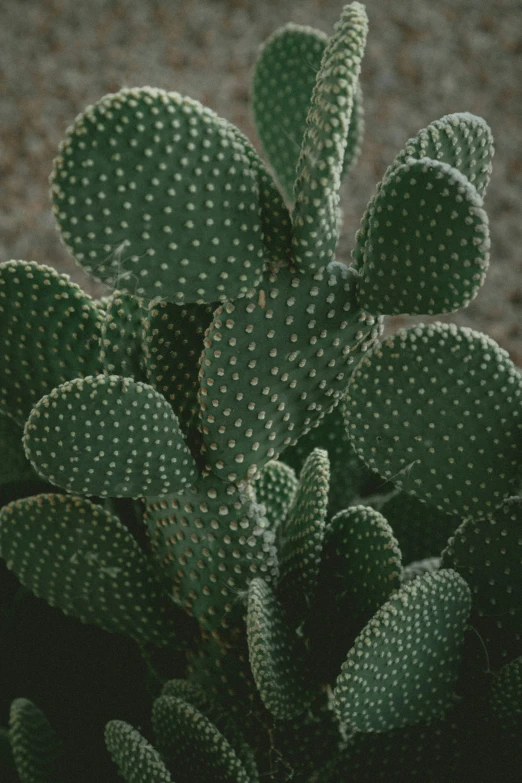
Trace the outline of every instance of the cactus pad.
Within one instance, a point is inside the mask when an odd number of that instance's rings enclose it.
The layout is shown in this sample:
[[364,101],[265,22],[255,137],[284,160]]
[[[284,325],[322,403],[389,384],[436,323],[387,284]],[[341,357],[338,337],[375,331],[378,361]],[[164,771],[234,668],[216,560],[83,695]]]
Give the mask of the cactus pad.
[[416,159],[427,158],[445,163],[457,170],[474,186],[480,196],[484,197],[492,169],[492,160],[494,152],[492,133],[486,122],[478,116],[466,112],[450,114],[434,121],[417,133],[415,137],[411,138],[386,171],[383,180],[377,185],[376,194],[371,198],[361,221],[361,226],[356,235],[356,244],[352,254],[354,261],[353,267],[359,269],[364,262],[366,244],[371,220],[375,210],[375,202],[383,183],[397,167],[403,164],[410,158]]
[[91,376],[63,384],[41,399],[32,411],[25,427],[24,444],[27,456],[39,473],[60,487],[87,495],[119,497],[139,497],[147,495],[166,494],[182,488],[197,477],[197,468],[180,430],[178,420],[164,397],[149,385],[116,376]]
[[21,783],[53,783],[63,779],[62,759],[63,755],[63,746],[43,712],[30,700],[23,698],[17,698],[11,703],[9,726],[9,737],[16,769]]
[[113,760],[118,766],[120,772],[126,783],[173,783],[172,779],[159,754],[138,731],[128,724],[119,720],[112,720],[105,726],[105,742]]
[[159,646],[172,640],[175,630],[177,610],[163,595],[163,589],[149,559],[140,549],[134,538],[116,517],[86,499],[70,495],[43,494],[11,502],[0,511],[0,549],[9,569],[13,571],[23,585],[52,606],[60,608],[64,613],[112,632],[125,633],[142,642],[150,642]]
[[256,578],[250,583],[248,600],[247,631],[250,663],[255,682],[265,706],[277,719],[286,720],[299,716],[313,701],[315,694],[311,686],[311,677],[307,670],[305,649],[302,642],[289,625],[283,607],[268,585],[262,579]]
[[214,472],[231,480],[254,474],[270,459],[276,459],[285,446],[292,445],[332,408],[346,387],[349,375],[359,357],[381,333],[381,322],[358,308],[356,277],[343,265],[334,262],[326,268],[306,277],[286,268],[268,277],[254,297],[227,303],[217,310],[206,337],[201,363],[200,392],[202,429],[207,461]]
[[352,593],[358,613],[371,616],[399,586],[402,573],[401,556],[397,541],[386,519],[376,509],[358,504],[338,513],[327,526],[325,538],[323,569],[326,576],[334,579],[333,594],[340,598],[348,593]]
[[442,570],[437,573],[419,577],[401,587],[375,615],[358,637],[343,666],[334,691],[335,707],[338,718],[359,731],[380,732],[440,717],[451,704],[453,687],[457,676],[464,631],[471,604],[469,588],[458,574],[450,570]]
[[372,312],[384,314],[435,314],[452,312],[468,304],[476,294],[484,281],[489,262],[489,230],[487,216],[482,207],[482,201],[476,190],[460,172],[444,163],[426,158],[418,160],[408,158],[403,165],[394,167],[382,183],[374,202],[365,248],[365,260],[361,272],[360,296],[364,307]]
[[322,553],[328,502],[328,492],[330,476],[330,468],[327,452],[320,449],[314,449],[306,461],[300,473],[298,486],[293,504],[278,531],[280,542],[280,580],[278,586],[278,592],[293,619],[299,622],[306,611],[316,586]]
[[499,504],[514,491],[520,480],[520,464],[522,457],[522,378],[505,351],[486,335],[451,324],[434,323],[399,331],[368,355],[354,373],[345,399],[345,422],[356,450],[368,465],[405,490],[448,514],[479,515]]
[[270,528],[275,531],[287,514],[293,502],[298,485],[298,480],[293,469],[284,463],[276,460],[271,460],[265,464],[258,477],[253,483],[256,495],[257,502],[264,505]]
[[197,102],[176,93],[144,87],[109,94],[81,114],[70,128],[53,167],[52,188],[55,215],[63,240],[77,260],[92,277],[122,291],[148,299],[163,299],[181,304],[189,302],[212,302],[242,295],[260,281],[264,259],[257,180],[244,148],[231,125]]
[[32,407],[45,394],[64,381],[101,372],[100,347],[100,332],[102,315],[92,299],[66,275],[60,274],[50,267],[31,262],[10,261],[0,265],[0,318],[3,325],[0,347],[0,410],[10,416],[22,427]]
[[356,1],[344,8],[332,36],[328,40],[318,73],[313,91],[298,163],[294,190],[295,208],[293,213],[294,231],[294,251],[296,259],[303,268],[316,269],[327,265],[333,258],[338,237],[339,188],[355,98],[357,93],[361,62],[365,47],[368,23],[364,7]]

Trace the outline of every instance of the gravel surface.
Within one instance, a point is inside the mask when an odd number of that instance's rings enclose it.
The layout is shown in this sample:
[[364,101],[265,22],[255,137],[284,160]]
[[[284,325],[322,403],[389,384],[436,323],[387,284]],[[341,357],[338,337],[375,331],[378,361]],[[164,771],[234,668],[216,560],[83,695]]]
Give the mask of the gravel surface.
[[[52,265],[68,273],[96,297],[106,290],[86,278],[59,242],[50,211],[47,180],[57,148],[67,126],[86,105],[122,87],[149,85],[181,92],[198,99],[240,127],[258,145],[248,102],[252,70],[259,44],[278,27],[291,20],[330,32],[343,4],[332,0],[172,0],[168,2],[137,0],[0,0],[0,261],[18,257]],[[365,98],[366,136],[361,160],[344,186],[345,228],[337,258],[348,261],[355,231],[368,200],[385,169],[410,136],[436,118],[453,111],[471,111],[486,118],[497,141],[493,176],[486,200],[492,235],[491,267],[486,285],[468,309],[447,319],[490,333],[522,367],[522,7],[520,0],[416,0],[366,0],[371,30],[361,78]],[[393,325],[411,323],[413,318],[393,319]]]

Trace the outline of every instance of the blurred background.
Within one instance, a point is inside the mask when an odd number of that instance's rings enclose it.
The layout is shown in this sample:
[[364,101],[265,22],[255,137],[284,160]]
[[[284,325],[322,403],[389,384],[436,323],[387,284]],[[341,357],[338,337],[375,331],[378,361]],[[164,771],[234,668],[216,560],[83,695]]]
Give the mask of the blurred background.
[[[62,246],[54,227],[48,195],[48,176],[61,138],[78,113],[105,94],[126,87],[149,85],[180,92],[199,100],[235,124],[260,148],[249,107],[251,76],[259,44],[278,27],[291,20],[330,32],[344,3],[333,0],[0,0],[0,260],[24,259],[52,265],[66,272],[94,296],[105,294],[105,287],[86,278]],[[366,132],[361,160],[343,187],[344,231],[338,247],[338,259],[349,262],[355,230],[378,180],[409,137],[433,120],[453,111],[468,111],[481,115],[491,125],[496,143],[493,175],[485,205],[490,218],[492,239],[491,266],[486,284],[469,308],[445,319],[490,333],[522,367],[522,0],[365,0],[371,28],[361,78],[365,101]],[[416,319],[396,317],[389,326],[407,325]]]

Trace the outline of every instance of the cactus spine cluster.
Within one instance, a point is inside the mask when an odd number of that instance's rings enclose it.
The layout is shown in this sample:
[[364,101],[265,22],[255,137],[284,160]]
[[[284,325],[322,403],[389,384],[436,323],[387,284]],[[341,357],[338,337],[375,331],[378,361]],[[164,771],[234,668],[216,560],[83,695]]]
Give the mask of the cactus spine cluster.
[[[368,27],[363,5],[346,5],[331,36],[292,23],[273,34],[261,50],[254,75],[252,108],[270,170],[239,129],[190,98],[150,87],[120,90],[86,109],[68,130],[51,174],[53,209],[61,238],[84,270],[113,289],[110,296],[94,301],[65,275],[34,262],[10,261],[0,264],[0,491],[0,547],[3,564],[2,642],[8,647],[30,593],[66,615],[99,628],[99,639],[127,647],[142,662],[143,688],[135,678],[102,722],[82,726],[80,739],[65,736],[68,722],[89,702],[86,695],[66,693],[60,681],[16,695],[0,736],[3,775],[24,783],[125,779],[129,783],[257,783],[261,781],[519,781],[522,726],[522,406],[522,375],[492,338],[469,329],[436,322],[412,327],[380,341],[385,314],[447,314],[467,305],[482,286],[489,261],[488,219],[483,206],[494,148],[486,122],[470,113],[451,114],[431,123],[406,143],[385,173],[361,220],[350,267],[334,257],[342,216],[339,198],[340,179],[353,169],[363,139],[363,100],[359,80]],[[64,635],[82,634],[85,626],[68,619]],[[130,666],[128,652],[114,663],[114,675]]]

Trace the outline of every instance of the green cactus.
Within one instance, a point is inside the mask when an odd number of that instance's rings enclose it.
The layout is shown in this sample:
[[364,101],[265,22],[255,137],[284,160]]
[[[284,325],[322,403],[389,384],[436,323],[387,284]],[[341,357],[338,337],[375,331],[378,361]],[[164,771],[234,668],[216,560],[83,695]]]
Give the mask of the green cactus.
[[65,781],[63,774],[63,746],[43,712],[30,700],[22,698],[18,698],[13,701],[10,709],[9,724],[9,739],[16,770],[20,779],[20,783],[53,783],[60,780]]
[[[380,340],[385,314],[445,314],[467,305],[482,286],[489,261],[489,227],[483,201],[491,172],[492,135],[485,121],[466,112],[433,121],[408,141],[389,166],[363,214],[349,269],[336,254],[340,222],[339,184],[358,156],[363,130],[360,72],[368,28],[364,6],[354,2],[344,9],[332,35],[291,24],[274,33],[260,52],[253,79],[253,112],[268,166],[241,131],[192,99],[150,87],[123,89],[87,108],[68,130],[50,177],[54,212],[61,238],[84,270],[113,291],[95,302],[65,275],[30,261],[0,263],[0,549],[3,560],[0,634],[5,712],[1,760],[8,776],[15,765],[20,783],[86,783],[94,778],[87,759],[98,755],[103,783],[194,783],[401,781],[479,783],[519,779],[521,766],[522,554],[522,373],[489,336],[453,324],[423,323]],[[71,716],[105,694],[89,671],[84,692],[65,693],[54,669],[41,702],[64,745],[34,703],[10,692],[10,670],[23,664],[24,601],[47,601],[76,640],[90,623],[114,645],[132,644],[144,671],[119,706],[73,739],[67,731]]]
[[154,783],[172,783],[172,779],[159,754],[145,739],[139,732],[123,721],[113,720],[106,725],[105,732],[105,740],[109,751],[113,759],[117,764],[122,776],[127,783],[140,783],[144,780]]

